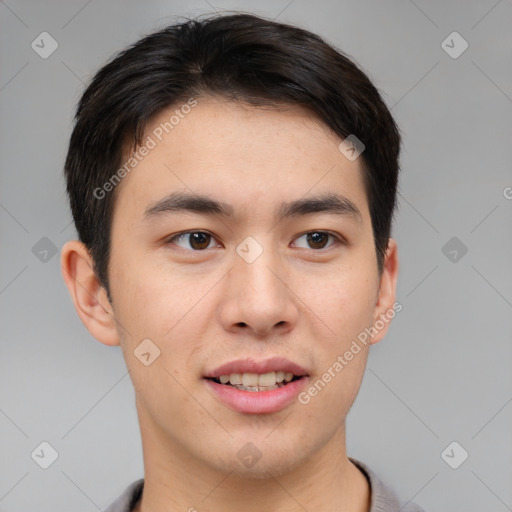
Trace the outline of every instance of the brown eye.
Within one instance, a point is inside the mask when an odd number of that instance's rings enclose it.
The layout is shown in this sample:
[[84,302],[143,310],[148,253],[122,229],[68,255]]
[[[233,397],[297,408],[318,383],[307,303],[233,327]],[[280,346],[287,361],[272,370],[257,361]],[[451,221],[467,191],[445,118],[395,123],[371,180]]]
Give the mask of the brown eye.
[[304,238],[306,239],[307,246],[306,248],[318,250],[326,248],[329,238],[329,237],[335,240],[334,244],[330,244],[332,245],[336,244],[336,240],[339,243],[335,236],[327,232],[321,231],[311,231],[297,238],[297,240]]
[[311,243],[313,248],[318,249],[324,248],[328,240],[329,235],[325,233],[319,232],[314,232],[312,233],[308,233],[307,236],[307,240],[310,245]]
[[180,242],[185,239],[185,244],[189,247],[185,247],[177,243],[177,245],[186,249],[192,248],[193,250],[200,251],[209,248],[210,243],[213,239],[212,235],[205,232],[197,231],[191,231],[176,235],[167,241],[168,243],[172,243]]

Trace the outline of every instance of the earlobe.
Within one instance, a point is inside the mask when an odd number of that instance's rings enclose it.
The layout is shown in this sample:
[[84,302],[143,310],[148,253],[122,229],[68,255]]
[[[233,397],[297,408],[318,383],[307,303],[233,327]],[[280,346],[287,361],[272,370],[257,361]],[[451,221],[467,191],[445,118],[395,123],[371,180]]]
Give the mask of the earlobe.
[[380,280],[378,295],[374,312],[373,323],[374,335],[371,340],[371,344],[377,343],[385,336],[390,324],[396,313],[396,287],[398,275],[398,249],[396,241],[391,237],[388,242],[383,268]]
[[61,271],[66,285],[73,301],[76,310],[80,318],[90,333],[103,344],[112,346],[120,344],[112,307],[108,300],[104,289],[100,284],[94,272],[92,259],[85,245],[76,239],[65,243],[61,251]]

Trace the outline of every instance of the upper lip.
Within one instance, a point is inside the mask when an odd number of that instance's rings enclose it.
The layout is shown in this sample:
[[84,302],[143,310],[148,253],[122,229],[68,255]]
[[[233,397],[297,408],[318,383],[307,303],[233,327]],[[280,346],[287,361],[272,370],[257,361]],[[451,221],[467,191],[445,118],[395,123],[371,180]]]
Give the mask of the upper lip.
[[221,365],[204,376],[206,378],[217,378],[223,375],[229,375],[235,373],[250,373],[263,374],[277,371],[290,372],[297,376],[302,376],[307,375],[306,370],[299,365],[285,358],[279,357],[273,357],[268,359],[258,361],[258,360],[248,358],[230,361]]

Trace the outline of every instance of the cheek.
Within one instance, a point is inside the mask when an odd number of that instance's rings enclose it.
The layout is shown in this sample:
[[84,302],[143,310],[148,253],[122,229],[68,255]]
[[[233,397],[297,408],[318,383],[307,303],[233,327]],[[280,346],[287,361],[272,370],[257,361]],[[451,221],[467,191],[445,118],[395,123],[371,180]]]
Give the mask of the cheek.
[[343,356],[345,351],[340,351],[324,368],[324,373],[310,377],[310,383],[299,396],[299,403],[298,407],[302,408],[310,423],[310,429],[326,432],[332,432],[338,428],[341,420],[345,418],[356,398],[361,384],[367,357],[368,349],[364,347],[358,354],[354,355],[351,361],[343,363],[335,361],[338,355]]
[[322,410],[328,402],[340,414],[346,413],[355,399],[361,383],[368,354],[369,340],[364,337],[366,329],[372,325],[374,306],[375,276],[368,276],[368,269],[363,266],[354,265],[335,274],[331,273],[330,279],[323,281],[316,280],[316,289],[313,282],[305,282],[303,290],[316,290],[309,294],[305,300],[312,312],[311,321],[318,325],[318,317],[321,321],[323,335],[316,333],[315,338],[317,365],[315,374],[311,376],[310,386],[306,391],[308,396],[303,399],[305,403],[309,398],[313,409],[318,408],[318,414],[326,414]]
[[326,335],[315,337],[316,372],[310,376],[310,383],[300,401],[306,408],[307,414],[311,416],[311,421],[318,422],[318,428],[334,429],[341,418],[345,417],[354,401],[359,390],[367,361],[369,346],[368,340],[360,336],[371,324],[373,310],[370,289],[363,280],[339,279],[337,284],[332,283],[323,292],[316,295],[318,299],[315,306],[322,321],[330,329],[324,329]]
[[[190,354],[195,348],[193,327],[188,320],[187,312],[191,307],[188,299],[178,292],[180,284],[165,278],[164,274],[154,267],[146,267],[140,265],[124,267],[133,271],[120,273],[118,277],[122,285],[116,316],[122,326],[126,332],[122,348],[125,361],[138,398],[146,410],[152,411],[152,417],[161,417],[162,425],[172,424],[173,416],[170,411],[184,410],[194,405],[189,403],[190,395],[186,390],[187,386],[188,370],[187,362],[190,358]],[[164,394],[167,405],[162,407],[162,398]]]
[[[192,286],[189,280],[175,275],[167,269],[162,269],[156,264],[144,265],[142,261],[129,263],[121,267],[116,277],[121,285],[117,291],[119,299],[115,312],[121,330],[125,330],[123,351],[127,365],[134,371],[134,380],[139,382],[140,387],[156,386],[155,390],[168,388],[168,381],[177,381],[182,382],[187,371],[191,372],[190,362],[201,341],[201,324],[194,320],[207,314],[208,301],[201,301],[208,289],[207,284]],[[156,377],[143,366],[134,353],[142,342],[148,339],[156,346],[155,352],[158,356],[149,368],[160,368],[158,383],[153,381]]]
[[326,272],[324,276],[309,276],[301,285],[301,295],[313,314],[323,321],[327,327],[326,331],[329,338],[333,338],[335,342],[342,342],[370,325],[372,321],[375,304],[376,276],[368,274],[368,269],[360,265],[352,265],[335,272]]
[[179,288],[179,284],[171,282],[164,272],[155,265],[150,263],[150,259],[141,254],[130,258],[117,258],[115,269],[112,273],[113,294],[116,312],[120,322],[125,322],[129,328],[131,338],[142,337],[160,339],[172,326],[173,317],[179,317],[181,307]]

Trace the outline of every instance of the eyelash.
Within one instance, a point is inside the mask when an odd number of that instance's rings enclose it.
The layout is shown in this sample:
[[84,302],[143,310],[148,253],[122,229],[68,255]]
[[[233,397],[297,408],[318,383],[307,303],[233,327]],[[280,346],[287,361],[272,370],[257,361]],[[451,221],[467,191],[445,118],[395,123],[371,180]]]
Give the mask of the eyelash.
[[[335,242],[329,246],[320,249],[316,249],[310,248],[309,250],[316,252],[320,252],[328,249],[333,246],[346,244],[345,240],[339,235],[328,231],[318,230],[313,230],[300,234],[296,238],[301,238],[309,234],[318,233],[330,236]],[[179,239],[188,235],[199,233],[208,235],[215,239],[215,237],[210,233],[206,231],[186,231],[172,236],[165,241],[165,244],[172,244],[175,240]],[[183,249],[190,252],[202,252],[208,249],[208,248],[199,250],[191,249]]]

